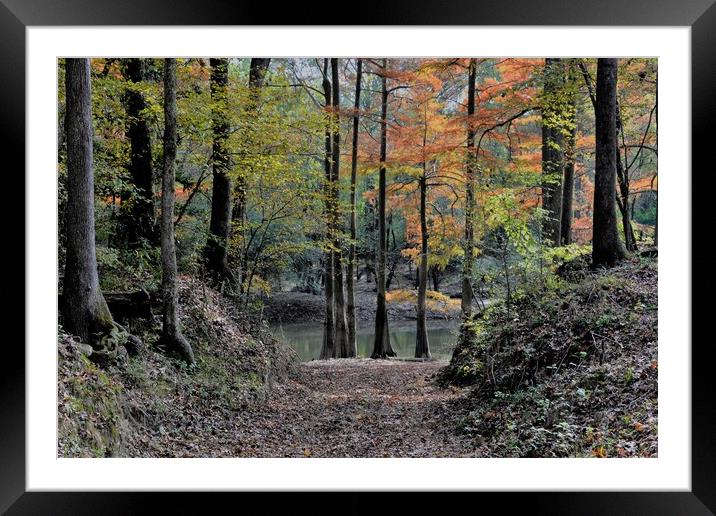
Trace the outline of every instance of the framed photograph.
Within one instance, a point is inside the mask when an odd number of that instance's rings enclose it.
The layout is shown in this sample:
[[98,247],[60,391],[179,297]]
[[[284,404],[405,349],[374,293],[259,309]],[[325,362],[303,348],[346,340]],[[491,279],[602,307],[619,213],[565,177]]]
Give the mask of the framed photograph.
[[[703,303],[692,302],[692,238],[709,215],[694,216],[709,188],[692,189],[692,170],[711,170],[706,158],[712,134],[715,8],[710,2],[523,2],[456,2],[448,7],[401,2],[360,8],[343,25],[329,6],[228,6],[221,2],[1,1],[4,141],[26,175],[11,192],[25,191],[25,349],[9,347],[4,376],[0,508],[10,514],[140,512],[153,496],[183,512],[200,511],[204,500],[166,492],[312,491],[316,499],[331,491],[348,491],[356,511],[370,506],[365,491],[459,491],[543,513],[711,514],[716,511],[713,388],[707,380],[713,352],[691,323],[707,320]],[[403,502],[419,510],[419,496]]]

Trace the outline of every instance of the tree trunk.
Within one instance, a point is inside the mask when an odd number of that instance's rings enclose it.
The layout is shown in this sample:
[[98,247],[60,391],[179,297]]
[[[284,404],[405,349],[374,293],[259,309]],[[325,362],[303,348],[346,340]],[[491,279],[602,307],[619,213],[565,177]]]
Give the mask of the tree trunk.
[[[336,357],[335,334],[335,315],[334,306],[335,302],[334,289],[334,254],[331,248],[333,240],[333,226],[332,222],[333,210],[332,203],[333,199],[332,188],[332,140],[331,119],[327,114],[326,127],[324,138],[325,145],[324,162],[325,183],[324,194],[324,211],[326,222],[326,248],[324,258],[325,317],[323,341],[319,359],[327,359]],[[329,108],[332,102],[331,85],[328,76],[328,59],[324,59],[323,76],[323,86],[325,102],[325,107]]]
[[469,62],[468,83],[468,101],[467,112],[468,116],[466,170],[466,181],[464,253],[461,306],[464,319],[469,319],[472,315],[472,306],[473,294],[472,281],[475,257],[474,252],[475,247],[474,236],[475,188],[475,169],[476,165],[475,144],[475,131],[473,127],[475,108],[476,61],[473,57]]
[[333,202],[332,220],[334,227],[334,285],[336,348],[337,353],[342,359],[351,356],[349,350],[343,275],[342,245],[341,236],[343,232],[340,215],[340,90],[337,58],[331,58],[332,92],[332,115],[333,123],[332,146],[332,170],[331,175]]
[[[616,204],[621,214],[622,226],[624,237],[624,243],[627,250],[633,250],[633,234],[630,217],[628,210],[629,200],[629,195],[628,172],[624,170],[620,152],[617,143],[616,168],[616,176],[619,189],[618,197],[616,199]],[[616,133],[619,134],[619,128]]]
[[180,330],[177,311],[177,287],[176,280],[177,270],[175,246],[174,220],[175,186],[175,162],[177,150],[176,91],[176,60],[168,57],[164,62],[164,113],[165,117],[163,171],[162,177],[161,226],[162,295],[163,299],[163,323],[161,340],[169,349],[177,351],[184,360],[190,364],[195,364],[193,349]]
[[543,120],[542,127],[542,206],[544,210],[543,231],[543,239],[550,244],[556,246],[560,245],[561,237],[563,161],[563,140],[558,121],[561,114],[557,112],[557,98],[563,79],[563,75],[561,59],[555,59],[547,58],[545,62],[545,78],[542,113]]
[[[365,259],[366,283],[377,282],[377,277],[375,269],[377,262],[377,239],[374,237],[377,236],[377,197],[373,200],[365,199],[364,204],[364,211],[365,233],[368,247]],[[375,188],[374,182],[370,176],[365,177],[365,184],[366,190],[371,190]]]
[[95,243],[94,194],[91,92],[89,59],[73,59],[67,58],[66,63],[66,111],[65,126],[67,134],[67,198],[65,218],[67,244],[64,281],[63,324],[65,329],[109,358],[116,355],[116,346],[107,348],[105,336],[111,333],[115,326],[106,302],[99,287]]
[[[387,216],[386,241],[386,253],[390,252],[390,260],[386,259],[386,291],[390,291],[393,279],[395,278],[395,272],[400,257],[399,253],[396,253],[397,248],[394,230],[393,229],[393,212],[391,209]],[[392,239],[392,245],[389,244]]]
[[427,281],[428,257],[428,242],[426,206],[427,188],[426,166],[423,162],[423,173],[419,180],[420,196],[420,216],[421,238],[421,250],[419,270],[419,282],[417,302],[417,331],[415,357],[428,359],[431,358],[426,321],[426,303]]
[[232,278],[228,268],[227,247],[230,227],[231,205],[231,186],[228,174],[229,166],[229,157],[226,143],[229,133],[229,124],[227,110],[228,58],[210,58],[211,69],[212,125],[213,138],[212,151],[212,171],[213,177],[211,211],[209,234],[205,250],[206,264],[208,275],[215,283],[220,284]]
[[356,194],[358,147],[359,117],[362,71],[362,59],[357,59],[356,65],[357,69],[353,121],[350,196],[350,240],[346,279],[347,301],[348,350],[348,356],[353,357],[357,355],[356,331],[355,292],[356,257],[357,224],[356,217]]
[[[260,90],[264,84],[266,73],[270,64],[271,58],[252,58],[250,63],[249,82],[249,102],[245,109],[245,116],[247,120],[257,116],[260,98]],[[236,176],[234,191],[234,205],[232,216],[235,232],[242,238],[246,219],[246,174],[240,170]],[[239,284],[239,288],[242,289],[246,265],[243,253],[239,253],[236,275],[236,279]],[[252,129],[246,129],[245,140],[246,147],[251,148],[253,141]]]
[[[621,159],[618,142],[615,149],[616,178],[619,185],[621,197],[616,199],[617,205],[622,216],[622,223],[626,248],[636,250],[636,243],[631,222],[626,206],[628,206],[629,189],[628,170],[625,170]],[[590,76],[585,65],[582,62],[579,66],[588,89],[590,97],[596,113],[596,96],[594,92]],[[620,108],[618,100],[615,100],[616,106],[616,140],[618,140],[618,135],[622,130]]]
[[[573,213],[573,203],[574,181],[575,163],[572,156],[566,160],[564,171],[564,179],[562,197],[562,202],[561,225],[560,231],[561,237],[561,245],[569,245],[571,242],[571,229]],[[570,139],[570,146],[574,139],[574,132]]]
[[593,266],[611,266],[624,257],[625,253],[618,235],[617,228],[615,200],[616,190],[616,150],[617,146],[616,131],[616,105],[617,59],[609,58],[598,58],[595,115],[596,158],[593,219],[593,251],[592,256]]
[[144,113],[147,107],[146,101],[143,94],[134,86],[144,81],[145,75],[145,60],[137,58],[124,59],[123,74],[130,83],[124,96],[124,102],[128,120],[128,136],[130,143],[130,157],[129,170],[134,190],[125,193],[123,203],[127,202],[128,209],[123,211],[122,223],[126,234],[127,244],[131,247],[137,247],[143,239],[156,244],[157,238],[154,204],[152,158],[151,143],[149,129]]
[[630,187],[628,162],[625,153],[624,158],[624,162],[622,162],[622,155],[619,149],[619,135],[621,134],[623,139],[623,130],[620,106],[617,98],[616,107],[616,126],[617,138],[616,161],[616,175],[620,198],[617,198],[617,207],[619,208],[622,220],[622,226],[625,246],[627,251],[636,251],[637,248],[629,211],[629,207]]
[[620,212],[622,224],[622,230],[624,237],[624,246],[627,251],[636,251],[637,249],[636,240],[631,221],[632,218],[629,210],[630,196],[628,181],[619,180],[621,160],[617,158],[617,182],[620,190],[619,194],[616,198],[616,205]]
[[[562,193],[561,226],[560,230],[561,238],[561,245],[569,245],[571,242],[571,229],[573,213],[574,174],[575,172],[577,125],[576,110],[576,98],[573,93],[570,93],[569,115],[571,128],[565,147],[563,189]],[[570,70],[570,81],[574,82],[573,72]]]
[[430,270],[433,283],[434,290],[435,292],[439,292],[440,277],[439,269],[435,266],[433,266]]
[[378,254],[376,279],[377,283],[377,305],[375,323],[374,345],[371,358],[384,358],[395,355],[390,343],[386,299],[386,260],[387,256],[386,241],[386,169],[387,147],[387,101],[388,97],[386,72],[387,68],[387,59],[383,59],[381,79],[382,90],[381,99],[380,165],[379,172],[378,213]]

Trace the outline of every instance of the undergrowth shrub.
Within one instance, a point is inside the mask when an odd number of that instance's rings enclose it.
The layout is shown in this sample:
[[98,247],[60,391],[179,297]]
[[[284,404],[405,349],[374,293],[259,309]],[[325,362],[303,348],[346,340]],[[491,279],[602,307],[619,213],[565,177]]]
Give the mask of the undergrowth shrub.
[[459,429],[474,436],[489,456],[544,457],[586,456],[601,457],[655,456],[657,452],[657,275],[655,263],[633,260],[610,269],[589,270],[589,260],[579,256],[558,266],[554,281],[536,282],[523,286],[509,303],[497,302],[461,326],[458,343],[450,363],[441,373],[440,380],[446,383],[472,386],[468,400],[470,409],[459,425]]

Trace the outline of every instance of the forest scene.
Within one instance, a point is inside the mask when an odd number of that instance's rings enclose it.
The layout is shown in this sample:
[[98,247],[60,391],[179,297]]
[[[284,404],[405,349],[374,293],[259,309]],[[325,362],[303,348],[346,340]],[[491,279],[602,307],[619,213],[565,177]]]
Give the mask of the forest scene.
[[658,448],[658,354],[657,341],[658,225],[657,58],[321,58],[127,58],[65,58],[57,60],[58,316],[58,457],[657,457]]

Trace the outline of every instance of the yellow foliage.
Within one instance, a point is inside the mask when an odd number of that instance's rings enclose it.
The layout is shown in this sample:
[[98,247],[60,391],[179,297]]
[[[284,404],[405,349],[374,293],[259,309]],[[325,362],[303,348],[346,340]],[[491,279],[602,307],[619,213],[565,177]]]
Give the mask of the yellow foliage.
[[[460,299],[453,299],[439,292],[428,290],[426,293],[426,307],[431,310],[438,311],[447,311],[448,309],[457,307],[460,303]],[[386,292],[386,301],[389,303],[417,303],[417,290],[398,289]]]
[[439,292],[435,291],[428,290],[426,294],[426,297],[433,300],[440,301],[444,303],[449,303],[452,299],[448,296]]
[[403,289],[399,289],[386,292],[386,301],[389,303],[398,303],[403,302],[416,301],[417,297],[416,291]]

